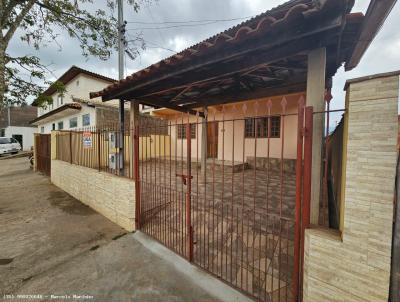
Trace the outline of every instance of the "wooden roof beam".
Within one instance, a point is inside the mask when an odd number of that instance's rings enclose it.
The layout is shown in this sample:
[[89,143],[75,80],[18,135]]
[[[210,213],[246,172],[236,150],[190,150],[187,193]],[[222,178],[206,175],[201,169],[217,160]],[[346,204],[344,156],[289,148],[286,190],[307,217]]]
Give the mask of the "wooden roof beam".
[[199,108],[203,106],[211,106],[236,102],[248,100],[261,98],[272,97],[277,95],[281,95],[294,93],[306,91],[306,81],[302,82],[294,83],[284,85],[276,87],[272,87],[259,88],[253,91],[247,92],[238,92],[240,91],[233,92],[229,92],[208,98],[195,99],[196,104],[190,105],[186,108]]

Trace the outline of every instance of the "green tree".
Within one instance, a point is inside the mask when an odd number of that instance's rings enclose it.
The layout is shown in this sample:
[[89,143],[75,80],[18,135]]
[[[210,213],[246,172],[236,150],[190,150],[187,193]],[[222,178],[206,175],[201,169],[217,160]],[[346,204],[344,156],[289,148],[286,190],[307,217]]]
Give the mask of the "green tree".
[[[45,86],[52,85],[60,92],[65,88],[59,83],[52,83],[47,80],[50,71],[48,66],[42,63],[38,57],[34,55],[14,56],[6,51],[12,38],[19,38],[25,43],[37,50],[55,42],[61,50],[62,46],[57,39],[62,32],[67,32],[72,39],[76,39],[79,43],[83,56],[93,56],[105,60],[109,58],[112,52],[117,49],[117,39],[118,25],[115,17],[116,5],[116,0],[0,0],[0,108],[15,103],[20,104],[25,103],[29,96],[39,97],[39,101],[43,104],[51,100],[40,96]],[[143,3],[151,0],[125,0],[129,8],[137,12]],[[134,47],[134,53],[140,47],[144,47],[143,41],[138,34],[136,41],[142,42],[141,46]],[[101,2],[105,5],[101,8],[96,8],[94,4]]]

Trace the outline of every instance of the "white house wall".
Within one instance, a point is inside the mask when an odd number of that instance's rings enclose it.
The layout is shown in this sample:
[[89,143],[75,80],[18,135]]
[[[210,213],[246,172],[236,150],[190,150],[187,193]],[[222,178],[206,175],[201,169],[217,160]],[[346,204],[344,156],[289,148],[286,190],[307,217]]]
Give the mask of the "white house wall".
[[[98,91],[103,89],[112,83],[106,81],[83,74],[79,74],[73,79],[68,83],[65,86],[66,91],[63,98],[63,104],[69,103],[73,102],[73,98],[77,98],[87,100],[89,100],[89,93],[93,91]],[[47,108],[39,108],[38,112],[38,116],[40,116],[54,109],[55,109],[62,105],[57,103],[58,99],[59,93],[55,93],[52,95],[53,101],[53,105],[48,105]],[[107,103],[112,104],[118,105],[118,101],[114,100]],[[97,102],[95,101],[101,102],[101,98],[96,98],[90,101]]]
[[37,129],[33,127],[26,127],[10,126],[6,128],[5,129],[5,136],[7,137],[11,137],[14,135],[22,135],[23,142],[23,146],[22,146],[24,151],[28,151],[33,147],[34,141],[34,133],[37,133]]

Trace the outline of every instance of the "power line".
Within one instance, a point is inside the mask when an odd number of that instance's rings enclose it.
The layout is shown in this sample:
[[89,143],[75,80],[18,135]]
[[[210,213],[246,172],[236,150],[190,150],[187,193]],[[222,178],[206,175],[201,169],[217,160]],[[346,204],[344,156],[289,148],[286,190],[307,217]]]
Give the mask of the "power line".
[[161,49],[169,51],[175,53],[175,54],[178,53],[178,52],[168,48],[166,48],[159,46],[148,46],[145,48],[157,49]]
[[[153,16],[149,7],[146,7],[148,15],[150,15],[150,19],[151,18],[154,23],[155,21],[155,20]],[[160,37],[164,44],[166,44],[164,37],[159,29],[157,29],[157,31]]]
[[219,22],[217,21],[209,21],[209,22],[193,24],[172,25],[171,26],[159,27],[146,27],[132,28],[128,28],[128,30],[136,31],[141,30],[156,30],[158,31],[164,29],[176,28],[187,27],[192,27],[208,25],[215,24]]
[[[145,45],[145,48],[157,48],[166,50],[174,53],[178,53],[178,52],[172,49],[166,47],[160,46],[162,45],[146,40],[142,40],[146,43],[144,44],[150,44],[155,46],[151,46]],[[130,40],[126,41],[129,43],[133,43],[137,41],[133,39],[134,40]]]
[[154,47],[148,46],[146,47],[151,48],[158,48],[166,50],[171,52],[178,53],[178,52],[172,49],[165,47],[162,46],[156,43],[146,40],[144,40],[145,42],[146,43],[154,45]]
[[135,24],[154,25],[171,24],[175,24],[194,23],[213,22],[225,22],[249,19],[256,16],[254,15],[252,16],[242,17],[238,18],[222,19],[208,19],[198,20],[178,21],[172,21],[154,22],[134,21],[128,21],[127,23]]

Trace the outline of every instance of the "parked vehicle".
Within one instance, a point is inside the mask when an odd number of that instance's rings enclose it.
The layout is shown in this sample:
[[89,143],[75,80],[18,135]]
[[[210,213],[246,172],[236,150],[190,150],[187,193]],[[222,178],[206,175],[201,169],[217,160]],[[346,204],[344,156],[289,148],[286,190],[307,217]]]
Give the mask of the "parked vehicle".
[[0,137],[0,155],[7,154],[15,154],[21,151],[21,146],[19,142],[16,139],[7,137]]

